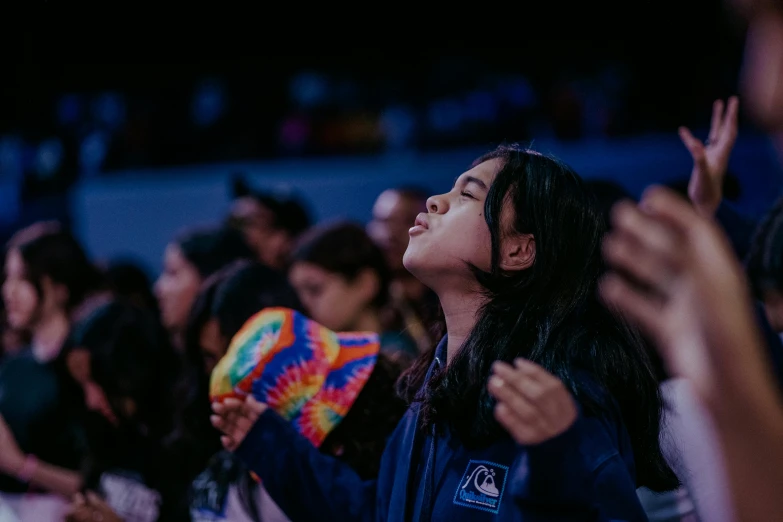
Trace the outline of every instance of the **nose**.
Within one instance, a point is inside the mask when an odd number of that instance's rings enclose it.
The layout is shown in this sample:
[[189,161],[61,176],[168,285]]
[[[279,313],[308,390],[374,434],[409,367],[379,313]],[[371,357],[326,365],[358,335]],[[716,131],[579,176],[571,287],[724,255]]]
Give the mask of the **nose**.
[[446,198],[442,195],[435,195],[437,196],[432,196],[427,199],[427,209],[428,213],[432,213],[439,214],[445,213],[448,209],[448,204]]

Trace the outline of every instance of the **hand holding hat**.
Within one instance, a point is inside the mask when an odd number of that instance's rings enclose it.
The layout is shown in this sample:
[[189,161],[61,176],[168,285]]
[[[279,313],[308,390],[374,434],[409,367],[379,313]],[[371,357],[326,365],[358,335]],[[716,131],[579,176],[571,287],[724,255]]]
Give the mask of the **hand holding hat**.
[[375,333],[335,333],[291,309],[268,308],[253,316],[233,338],[226,354],[213,371],[210,386],[210,394],[215,414],[211,419],[214,426],[224,433],[223,442],[228,450],[236,449],[262,413],[269,407],[290,423],[317,448],[349,411],[374,369],[380,348],[379,336]]

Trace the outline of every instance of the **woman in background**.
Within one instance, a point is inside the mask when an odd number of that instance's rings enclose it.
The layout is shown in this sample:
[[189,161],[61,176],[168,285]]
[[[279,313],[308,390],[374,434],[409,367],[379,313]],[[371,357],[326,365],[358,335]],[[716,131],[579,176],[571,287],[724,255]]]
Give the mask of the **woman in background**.
[[[83,449],[79,429],[74,417],[71,389],[65,376],[60,355],[71,327],[71,315],[90,293],[100,286],[100,277],[76,239],[56,223],[38,223],[18,232],[9,242],[5,258],[5,279],[2,290],[7,320],[12,328],[28,332],[31,340],[29,347],[4,361],[0,369],[0,416],[4,421],[3,438],[13,440],[24,454],[12,452],[10,443],[0,442],[0,490],[9,493],[48,491],[30,486],[31,479],[40,471],[39,461],[74,470],[80,466]],[[30,497],[19,497],[20,502],[29,503]]]
[[172,343],[179,351],[184,349],[184,333],[190,309],[203,281],[221,268],[238,259],[253,259],[253,253],[244,240],[240,232],[229,228],[217,228],[191,231],[182,235],[170,243],[165,250],[163,271],[156,282],[154,290],[158,300],[163,324],[169,332]]
[[390,303],[389,288],[391,277],[383,252],[370,238],[362,227],[348,223],[340,223],[313,229],[304,235],[292,253],[289,279],[310,316],[317,322],[336,332],[357,331],[381,333],[381,345],[383,352],[410,362],[419,352],[412,338],[404,333],[385,330],[382,319],[383,311]]

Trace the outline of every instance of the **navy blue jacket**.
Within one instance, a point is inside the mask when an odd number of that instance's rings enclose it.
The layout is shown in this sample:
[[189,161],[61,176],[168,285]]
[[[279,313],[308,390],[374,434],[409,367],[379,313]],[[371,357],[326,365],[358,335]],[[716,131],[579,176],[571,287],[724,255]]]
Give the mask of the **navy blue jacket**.
[[[415,405],[410,408],[393,433],[383,455],[379,478],[363,482],[348,465],[335,458],[322,454],[272,410],[265,410],[236,452],[242,461],[260,477],[270,495],[292,521],[377,521],[392,522],[415,521],[619,521],[634,522],[647,520],[635,492],[635,468],[629,438],[617,412],[606,418],[581,416],[569,430],[555,438],[536,446],[520,447],[509,438],[482,449],[467,450],[446,428],[428,430],[418,429],[418,409]],[[431,373],[445,358],[445,338],[438,346]]]

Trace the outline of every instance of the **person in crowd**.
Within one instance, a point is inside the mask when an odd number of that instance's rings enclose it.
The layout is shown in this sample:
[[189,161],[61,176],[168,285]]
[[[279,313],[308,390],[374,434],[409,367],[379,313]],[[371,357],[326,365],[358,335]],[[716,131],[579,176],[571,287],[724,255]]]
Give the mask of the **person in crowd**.
[[[193,520],[281,521],[287,520],[265,490],[250,478],[246,468],[229,451],[221,451],[219,434],[209,423],[209,403],[208,380],[217,362],[222,359],[231,343],[246,323],[261,310],[273,307],[283,307],[293,310],[300,307],[295,293],[283,275],[260,264],[240,260],[217,273],[205,283],[191,313],[188,330],[188,360],[192,369],[189,375],[190,400],[183,403],[178,438],[185,443],[188,464],[196,467],[189,473],[197,473],[192,486],[190,509]],[[404,403],[394,395],[394,385],[401,372],[401,366],[381,356],[352,408],[324,442],[321,450],[340,455],[363,476],[372,477],[376,475],[385,441],[404,412]]]
[[362,227],[349,223],[338,223],[313,229],[305,234],[292,253],[289,279],[311,318],[334,331],[367,331],[381,334],[381,345],[384,352],[400,359],[410,361],[419,353],[412,338],[405,333],[386,330],[383,323],[383,312],[389,304],[390,296],[391,273],[381,250],[369,237]]
[[169,332],[173,345],[182,351],[184,345],[184,332],[189,312],[202,282],[211,275],[237,259],[249,259],[253,257],[253,252],[244,241],[240,233],[230,228],[221,227],[195,230],[183,234],[169,244],[165,250],[163,271],[155,283],[154,290],[159,304],[162,321]]
[[[30,487],[29,483],[38,461],[74,470],[80,466],[83,448],[80,426],[74,416],[74,396],[62,364],[61,354],[71,327],[71,316],[89,294],[101,286],[99,272],[89,261],[78,241],[58,224],[48,222],[35,224],[18,232],[8,243],[5,259],[5,276],[2,293],[7,320],[11,327],[29,333],[30,345],[0,364],[0,414],[5,429],[0,444],[0,491],[10,494],[43,491],[39,488]],[[30,458],[18,459],[7,440],[11,440]],[[27,503],[28,496],[16,498]],[[48,502],[47,497],[41,497],[41,502]]]
[[75,324],[67,346],[62,355],[69,377],[79,390],[80,408],[73,413],[83,421],[86,449],[79,470],[68,469],[41,461],[23,451],[17,444],[7,426],[0,420],[0,436],[3,442],[2,453],[5,459],[19,463],[25,474],[25,481],[32,486],[74,500],[65,519],[76,522],[99,520],[107,522],[126,520],[144,522],[188,520],[185,500],[186,486],[175,481],[177,466],[161,443],[164,434],[170,432],[172,386],[175,376],[169,363],[173,351],[168,344],[164,330],[149,312],[120,300],[99,306],[80,323]]
[[272,498],[291,519],[350,520],[486,520],[491,513],[499,520],[647,520],[636,495],[638,485],[664,491],[676,487],[679,481],[663,459],[659,444],[661,398],[647,355],[636,334],[598,301],[596,288],[602,262],[600,248],[604,225],[600,213],[578,175],[559,160],[522,147],[506,144],[476,160],[447,193],[429,198],[426,212],[416,218],[404,259],[406,268],[439,295],[448,331],[435,350],[421,356],[400,382],[400,390],[411,406],[387,444],[377,481],[367,483],[348,467],[307,447],[299,435],[266,404],[252,400],[215,402],[213,424],[224,433],[223,443],[268,485]]
[[372,208],[372,219],[367,226],[367,232],[384,253],[392,276],[389,287],[390,305],[384,312],[384,323],[387,330],[406,331],[415,341],[420,352],[429,351],[435,344],[434,335],[440,330],[437,296],[404,268],[403,257],[409,241],[408,230],[418,214],[426,210],[426,203],[429,192],[423,188],[412,186],[401,186],[383,191],[377,198]]
[[722,450],[720,456],[726,470],[725,495],[729,497],[729,512],[723,513],[721,520],[769,520],[783,517],[783,499],[778,492],[782,481],[783,458],[779,442],[783,432],[783,405],[766,354],[766,347],[757,324],[746,278],[729,242],[713,221],[670,191],[657,187],[647,191],[638,207],[629,202],[618,205],[614,212],[614,230],[604,242],[604,253],[613,270],[602,282],[601,289],[604,299],[642,327],[655,341],[671,375],[683,378],[699,403],[704,405],[714,426]]
[[229,224],[242,232],[248,244],[254,252],[257,260],[274,269],[284,270],[288,257],[298,237],[310,227],[311,221],[305,206],[294,198],[285,199],[251,189],[242,177],[235,177],[233,188],[234,201],[229,215]]

